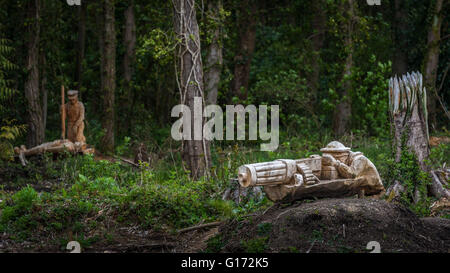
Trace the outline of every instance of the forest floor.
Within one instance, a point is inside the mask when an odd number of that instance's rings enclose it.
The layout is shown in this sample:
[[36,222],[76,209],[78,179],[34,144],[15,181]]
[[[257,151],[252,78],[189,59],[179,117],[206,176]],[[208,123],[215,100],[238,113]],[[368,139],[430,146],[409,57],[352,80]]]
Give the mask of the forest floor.
[[[426,253],[433,252],[450,253],[450,220],[436,217],[419,218],[408,209],[400,205],[378,200],[347,198],[345,199],[325,199],[307,202],[299,202],[290,205],[276,204],[269,209],[245,220],[230,220],[217,227],[198,229],[178,234],[173,232],[157,232],[142,229],[137,226],[127,227],[119,227],[108,231],[112,239],[100,241],[82,249],[83,252],[110,253],[187,253],[210,252],[230,252],[234,253],[247,252],[251,253],[266,252],[317,253],[367,253],[366,245],[373,240],[380,244],[381,252],[396,253]],[[10,240],[3,233],[0,237],[0,252],[68,252],[57,245],[43,241],[38,244]]]
[[[289,204],[274,204],[267,200],[247,200],[238,204],[222,200],[222,194],[240,164],[251,162],[262,162],[276,158],[293,158],[307,156],[302,154],[275,154],[270,158],[254,157],[257,153],[244,154],[239,149],[225,158],[215,179],[194,182],[174,163],[167,159],[160,165],[135,167],[113,157],[96,157],[82,156],[55,158],[44,156],[29,159],[30,164],[24,167],[17,162],[3,162],[0,166],[0,252],[69,252],[66,247],[68,241],[79,241],[83,252],[113,253],[118,252],[182,253],[215,252],[312,252],[370,252],[365,248],[369,242],[375,241],[380,244],[381,252],[450,252],[450,221],[448,213],[441,218],[422,217],[400,203],[381,200],[348,198],[336,199],[304,200]],[[390,167],[379,147],[372,144],[362,151],[376,160],[376,165],[383,177],[388,177]],[[211,222],[222,222],[218,225],[181,232],[177,232],[181,229]],[[447,162],[447,145],[436,152],[442,158],[439,162]]]
[[433,217],[419,218],[413,212],[401,205],[380,200],[347,198],[345,199],[326,199],[310,202],[303,202],[285,207],[281,205],[276,205],[264,214],[242,222],[234,221],[221,227],[220,232],[215,242],[216,250],[227,252],[328,252],[338,253],[345,252],[359,253],[370,252],[365,248],[369,242],[374,241],[379,242],[382,252],[450,252],[450,219]]

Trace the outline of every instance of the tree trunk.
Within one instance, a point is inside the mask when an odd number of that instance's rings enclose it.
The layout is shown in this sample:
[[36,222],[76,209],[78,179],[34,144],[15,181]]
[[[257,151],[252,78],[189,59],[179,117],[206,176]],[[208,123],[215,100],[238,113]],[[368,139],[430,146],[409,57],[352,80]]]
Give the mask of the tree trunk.
[[44,135],[45,137],[45,132],[47,121],[48,98],[47,81],[46,62],[46,58],[45,53],[44,51],[40,56],[40,63],[41,73],[42,77],[41,84],[42,104],[43,121],[43,125]]
[[128,0],[128,6],[124,13],[125,21],[124,41],[123,39],[125,50],[123,61],[124,71],[124,89],[125,95],[127,99],[125,104],[126,104],[125,110],[129,118],[125,120],[124,125],[124,131],[128,131],[131,116],[132,112],[132,108],[134,96],[132,85],[132,79],[134,72],[135,57],[136,37],[136,30],[134,8],[134,0]]
[[96,34],[98,38],[99,59],[100,77],[100,85],[99,92],[92,97],[91,104],[93,105],[93,109],[97,110],[97,114],[101,115],[101,110],[103,103],[98,99],[103,97],[104,76],[103,72],[104,68],[104,26],[103,5],[102,0],[97,0],[95,3],[96,10],[95,14],[96,26],[97,24]]
[[406,7],[406,0],[395,0],[394,3],[394,43],[395,47],[394,52],[393,65],[392,69],[394,75],[402,75],[406,74],[408,70],[408,66],[407,41],[408,37],[407,33],[408,27],[408,13]]
[[220,11],[222,8],[222,0],[213,0],[208,3],[208,16],[207,20],[212,20],[216,21],[213,26],[217,26],[207,35],[211,35],[211,42],[208,46],[205,67],[205,80],[207,99],[208,104],[216,104],[217,102],[218,90],[222,68],[223,62],[222,48],[221,37],[221,29],[222,25]]
[[[429,157],[429,146],[427,116],[426,101],[426,92],[422,85],[422,75],[419,73],[411,73],[398,78],[392,78],[390,81],[390,109],[394,130],[396,154],[396,162],[400,161],[403,142],[416,155],[420,168],[424,171],[429,171],[424,161]],[[411,84],[414,82],[418,84]]]
[[105,135],[103,136],[101,146],[104,151],[110,153],[114,153],[114,130],[115,118],[114,111],[115,89],[116,85],[115,81],[116,73],[115,61],[116,53],[116,41],[114,9],[115,11],[114,0],[104,0],[103,4],[104,22],[104,30],[103,51],[104,65],[102,70],[103,76],[102,75],[103,99],[103,120],[102,125]]
[[256,0],[243,0],[241,4],[240,14],[238,15],[239,41],[238,51],[234,60],[235,61],[234,72],[234,77],[232,85],[233,94],[243,100],[247,99],[251,62],[255,47],[256,33],[256,22],[257,4]]
[[342,80],[342,87],[339,91],[339,101],[336,107],[334,115],[333,126],[333,131],[336,136],[342,136],[348,131],[350,122],[351,114],[351,102],[350,91],[352,87],[350,77],[352,72],[353,62],[353,57],[354,47],[353,40],[354,30],[354,26],[356,18],[355,14],[356,4],[353,0],[348,0],[347,3],[348,4],[347,15],[348,17],[345,23],[344,31],[345,35],[344,40],[345,50],[347,54],[345,62]]
[[81,5],[77,7],[78,17],[78,35],[77,52],[76,67],[76,71],[75,80],[77,85],[77,89],[79,92],[79,96],[80,100],[81,98],[82,75],[82,66],[85,53],[85,48],[86,26],[86,14],[88,2],[86,1]]
[[27,29],[28,33],[28,42],[27,46],[28,50],[28,54],[26,64],[27,73],[28,73],[24,88],[25,90],[25,96],[27,100],[28,120],[28,136],[27,143],[28,147],[33,147],[43,143],[45,134],[42,108],[39,87],[39,51],[40,29],[40,25],[39,21],[40,17],[40,0],[30,0],[28,3],[28,16],[27,21],[28,25]]
[[[426,101],[426,92],[422,85],[422,75],[419,73],[406,74],[399,78],[395,77],[390,79],[389,88],[389,103],[391,120],[394,130],[394,141],[396,153],[396,162],[401,162],[403,148],[415,154],[421,171],[429,172],[425,160],[429,157],[429,146]],[[397,182],[386,191],[391,195],[393,191],[396,195],[405,190],[401,182],[395,181]],[[422,198],[417,184],[414,189],[414,195],[409,197],[416,203]]]
[[[421,73],[414,73],[405,75],[398,79],[397,77],[391,78],[389,85],[389,103],[391,116],[394,129],[394,140],[396,151],[396,161],[399,162],[401,158],[402,148],[406,148],[415,154],[420,168],[424,172],[429,172],[432,182],[429,188],[431,194],[437,198],[446,197],[450,197],[450,191],[446,188],[448,183],[445,178],[439,175],[439,171],[430,170],[426,163],[430,153],[427,117],[427,109],[426,100],[427,96],[426,91],[422,84],[423,79]],[[388,191],[389,194],[392,190],[397,194],[405,189],[398,180]],[[417,202],[421,198],[419,190],[416,187],[415,192],[414,201]],[[402,147],[405,143],[406,147]]]
[[429,123],[433,128],[436,124],[436,99],[437,101],[436,83],[437,73],[439,60],[440,36],[442,22],[443,18],[442,11],[443,4],[443,0],[438,0],[434,1],[431,1],[431,10],[433,13],[432,19],[432,23],[429,29],[428,33],[427,52],[425,56],[424,63],[424,69],[423,67],[425,82],[425,86],[427,89],[427,93],[428,97],[427,99],[429,114]]
[[[178,75],[180,87],[181,104],[185,105],[190,109],[191,115],[191,139],[183,139],[183,160],[187,163],[192,178],[196,179],[208,173],[210,159],[210,153],[207,142],[202,134],[201,140],[196,140],[194,132],[195,127],[194,110],[194,97],[200,97],[205,102],[203,87],[203,71],[201,57],[201,52],[199,34],[199,29],[196,17],[196,9],[194,0],[173,0],[174,8],[174,26],[175,32],[179,40],[178,49]],[[206,119],[202,119],[203,126]],[[200,110],[203,112],[203,105]],[[187,131],[187,128],[182,129]]]
[[326,14],[324,4],[322,0],[317,1],[313,1],[313,12],[314,16],[312,20],[312,27],[314,32],[311,38],[312,42],[312,46],[313,52],[311,58],[311,72],[308,78],[308,85],[311,90],[312,94],[313,103],[315,103],[317,99],[317,95],[319,86],[320,64],[320,53],[324,43],[326,22]]

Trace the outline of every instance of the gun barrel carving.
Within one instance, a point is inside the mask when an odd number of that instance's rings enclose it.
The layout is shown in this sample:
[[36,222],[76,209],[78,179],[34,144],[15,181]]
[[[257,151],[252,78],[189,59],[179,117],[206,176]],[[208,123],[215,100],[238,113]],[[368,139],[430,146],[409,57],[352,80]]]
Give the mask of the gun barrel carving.
[[267,186],[287,184],[294,184],[294,174],[301,174],[306,181],[312,181],[317,180],[316,175],[320,174],[321,169],[320,156],[314,156],[309,158],[296,160],[282,159],[270,162],[247,164],[240,167],[238,173],[238,181],[242,187]]

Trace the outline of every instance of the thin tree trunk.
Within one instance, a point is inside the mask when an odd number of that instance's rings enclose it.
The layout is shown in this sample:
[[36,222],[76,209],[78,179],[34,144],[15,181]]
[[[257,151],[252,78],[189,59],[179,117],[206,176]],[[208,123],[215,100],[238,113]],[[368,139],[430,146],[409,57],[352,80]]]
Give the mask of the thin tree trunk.
[[77,50],[76,69],[76,73],[75,80],[77,84],[77,90],[79,90],[79,96],[80,100],[81,98],[82,75],[82,66],[85,53],[85,48],[86,26],[86,15],[88,2],[86,1],[81,5],[77,7],[78,17],[78,37]]
[[[128,117],[131,117],[134,94],[132,86],[132,79],[134,72],[135,57],[136,37],[136,30],[134,8],[134,0],[128,0],[128,6],[124,13],[125,21],[124,41],[125,51],[123,62],[124,70],[124,91],[127,98],[125,110],[127,113]],[[130,123],[129,119],[124,122],[124,131],[128,131]]]
[[407,38],[408,22],[407,17],[408,15],[406,7],[406,0],[394,0],[394,46],[395,44],[394,52],[393,65],[392,69],[394,75],[405,75],[408,71],[408,64],[407,43]]
[[[44,141],[45,139],[45,133],[47,122],[48,99],[47,80],[47,73],[46,52],[44,51],[40,53],[39,60],[39,68],[41,72],[41,77],[40,90],[42,102],[42,109],[43,121]],[[40,9],[42,10],[46,9],[45,5],[45,1],[43,1],[42,0]],[[46,47],[46,43],[45,42],[42,47]],[[44,17],[44,14],[39,15],[43,17]]]
[[232,86],[233,93],[241,99],[244,100],[248,97],[248,88],[251,63],[255,47],[256,35],[256,22],[257,4],[256,0],[242,0],[240,12],[238,15],[239,41],[238,51],[235,58],[234,75]]
[[[199,29],[196,17],[196,9],[194,0],[173,0],[174,8],[174,28],[179,40],[178,51],[178,62],[180,89],[181,103],[190,108],[191,114],[191,140],[183,140],[183,159],[187,164],[192,178],[196,179],[208,173],[210,158],[210,151],[203,135],[201,140],[195,140],[194,97],[200,97],[205,102],[203,87],[203,70],[201,56],[201,51],[199,33]],[[203,118],[202,125],[205,121]],[[203,113],[203,106],[201,110]]]
[[[103,75],[104,67],[104,26],[103,5],[102,0],[97,0],[96,5],[96,22],[97,28],[96,32],[98,39],[99,57],[100,79],[100,89],[99,87],[100,92],[96,95],[101,98],[103,96],[104,84],[104,73]],[[94,99],[93,98],[92,103],[94,105],[94,109],[101,109],[102,105],[102,104],[98,99]],[[99,110],[97,114],[101,114]],[[92,97],[95,98],[95,96]]]
[[312,22],[312,27],[314,32],[311,37],[313,53],[311,59],[311,67],[312,71],[309,76],[308,85],[311,89],[313,102],[316,102],[319,85],[320,65],[320,53],[324,43],[326,22],[326,14],[323,1],[319,0],[317,1],[313,1],[313,12],[314,16]]
[[114,128],[115,120],[114,109],[115,91],[116,85],[115,81],[116,73],[115,61],[116,53],[116,44],[115,19],[114,14],[115,8],[114,6],[115,0],[104,0],[103,4],[104,20],[104,44],[103,50],[104,66],[102,70],[103,75],[102,79],[103,83],[103,91],[102,89],[103,97],[103,119],[102,126],[105,133],[102,139],[102,147],[105,152],[114,153]]
[[44,123],[39,87],[39,51],[40,29],[40,25],[39,21],[40,17],[40,0],[30,0],[28,3],[28,16],[27,20],[28,26],[28,54],[26,64],[27,73],[28,73],[24,88],[25,90],[25,96],[27,100],[28,120],[28,136],[27,143],[28,147],[34,147],[44,142],[44,134],[45,132],[43,127]]
[[348,7],[347,14],[348,18],[345,24],[345,35],[344,40],[345,50],[347,54],[345,62],[342,80],[343,81],[341,90],[339,91],[339,95],[340,99],[336,107],[334,115],[333,126],[333,131],[336,136],[342,136],[348,131],[350,122],[351,114],[351,99],[349,91],[352,89],[351,82],[352,81],[348,78],[351,74],[353,65],[353,55],[354,47],[353,43],[354,27],[355,22],[356,18],[355,15],[356,3],[352,0],[347,0]]
[[[208,104],[217,104],[218,89],[220,80],[220,76],[222,69],[223,62],[222,47],[222,43],[220,42],[221,30],[221,22],[216,22],[217,27],[210,33],[212,39],[210,44],[208,45],[205,66],[205,80],[207,99]],[[221,19],[220,11],[222,8],[222,0],[213,0],[208,3],[208,19],[217,21]]]
[[427,89],[427,93],[428,97],[427,99],[429,114],[429,123],[433,128],[436,124],[436,99],[437,101],[436,92],[436,82],[439,59],[441,28],[443,18],[442,11],[443,4],[443,0],[436,0],[431,2],[431,11],[433,12],[432,19],[432,23],[429,29],[428,33],[427,52],[425,56],[424,63],[424,71],[425,85]]
[[40,56],[40,65],[42,78],[41,83],[42,104],[43,121],[43,125],[44,135],[45,137],[45,132],[47,121],[48,98],[48,91],[46,87],[47,83],[46,63],[46,59],[45,52],[43,52]]

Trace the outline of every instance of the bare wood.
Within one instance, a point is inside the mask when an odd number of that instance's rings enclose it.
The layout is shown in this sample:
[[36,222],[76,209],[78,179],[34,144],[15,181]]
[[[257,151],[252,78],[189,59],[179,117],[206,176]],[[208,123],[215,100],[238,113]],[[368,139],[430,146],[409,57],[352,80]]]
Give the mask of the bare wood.
[[276,176],[280,175],[284,175],[286,174],[286,170],[282,169],[278,169],[280,170],[271,170],[259,172],[257,172],[257,177],[259,178]]
[[24,153],[21,152],[18,157],[19,157],[20,163],[21,161],[22,166],[26,166],[27,164],[27,159],[26,161]]
[[443,197],[450,198],[450,191],[444,187],[443,182],[442,184],[441,180],[436,172],[437,171],[431,171],[432,179],[432,184],[430,188],[431,192],[435,197],[439,198]]

